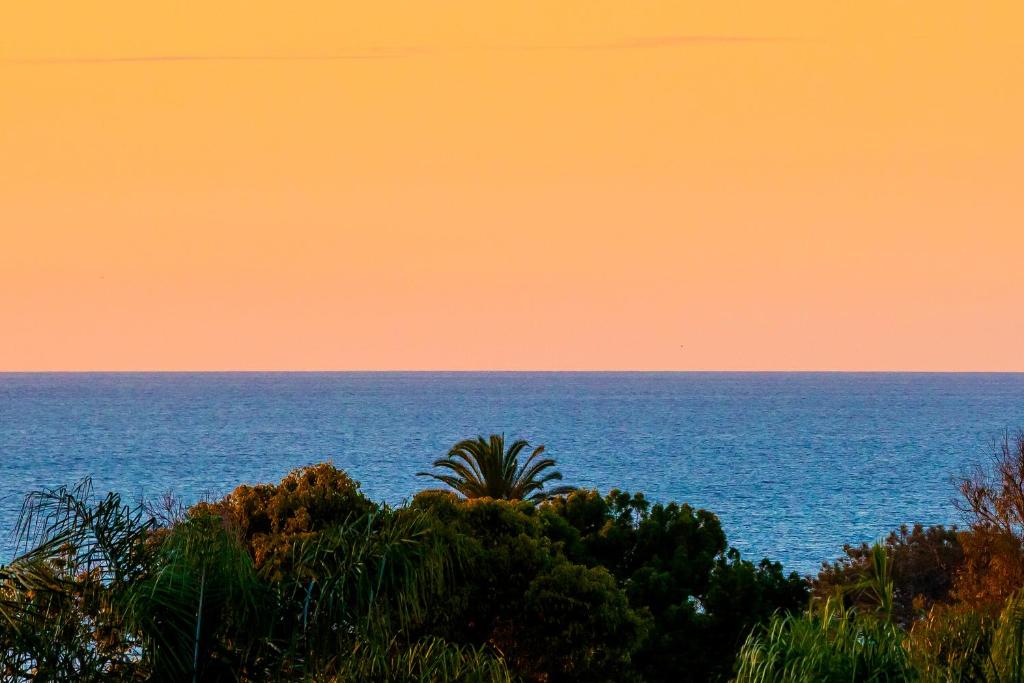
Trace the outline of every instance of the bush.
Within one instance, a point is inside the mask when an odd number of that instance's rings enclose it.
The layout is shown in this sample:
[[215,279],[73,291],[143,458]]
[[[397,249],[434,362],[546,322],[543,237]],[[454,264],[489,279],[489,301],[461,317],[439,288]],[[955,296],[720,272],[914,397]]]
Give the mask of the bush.
[[236,533],[250,553],[256,566],[275,578],[281,578],[288,570],[294,544],[307,539],[323,530],[369,513],[377,507],[359,491],[359,485],[346,474],[329,463],[322,463],[292,471],[279,484],[241,485],[219,501],[194,505],[188,513],[192,515],[211,515],[221,518],[229,529]]
[[547,535],[562,548],[570,560],[591,566],[606,567],[626,593],[633,609],[650,614],[653,621],[641,646],[635,654],[633,668],[646,681],[713,680],[728,677],[738,650],[752,627],[767,620],[776,611],[790,612],[806,607],[808,595],[807,583],[794,573],[786,576],[779,564],[764,561],[758,565],[742,560],[738,552],[729,549],[718,519],[713,513],[674,503],[650,505],[641,493],[633,495],[615,490],[603,498],[595,491],[579,491],[540,506]]
[[[949,603],[955,579],[964,562],[964,550],[957,530],[938,526],[925,528],[916,524],[911,530],[904,526],[888,535],[883,544],[890,566],[894,597],[894,619],[904,627],[921,617],[936,603]],[[838,593],[843,594],[846,606],[865,608],[873,599],[860,587],[872,569],[871,546],[865,543],[858,546],[845,545],[843,550],[846,556],[831,563],[825,563],[813,584],[813,596],[823,600]]]
[[957,575],[952,592],[953,598],[997,614],[1009,598],[1024,586],[1024,543],[1016,536],[994,526],[979,525],[960,535],[960,542],[963,548],[964,560]]
[[415,497],[410,507],[427,513],[435,522],[435,532],[449,545],[460,549],[457,572],[442,602],[433,607],[434,618],[424,627],[429,632],[453,642],[479,646],[489,643],[503,653],[515,671],[532,681],[618,681],[628,674],[627,666],[643,635],[644,618],[630,608],[625,595],[606,570],[574,564],[544,535],[540,517],[533,503],[480,499],[462,500],[447,492],[427,491]]
[[910,632],[909,647],[911,659],[923,681],[977,681],[986,680],[986,671],[989,665],[989,655],[994,620],[985,613],[963,605],[948,606],[939,604],[932,608],[927,616],[917,621]]

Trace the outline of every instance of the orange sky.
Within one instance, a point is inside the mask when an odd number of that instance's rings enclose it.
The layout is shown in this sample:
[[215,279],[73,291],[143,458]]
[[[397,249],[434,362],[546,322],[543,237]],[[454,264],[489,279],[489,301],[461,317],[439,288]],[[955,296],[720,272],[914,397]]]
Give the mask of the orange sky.
[[1024,5],[1018,2],[600,2],[596,1],[432,2],[66,2],[0,2],[0,370],[179,369],[816,369],[1024,370],[1024,37]]

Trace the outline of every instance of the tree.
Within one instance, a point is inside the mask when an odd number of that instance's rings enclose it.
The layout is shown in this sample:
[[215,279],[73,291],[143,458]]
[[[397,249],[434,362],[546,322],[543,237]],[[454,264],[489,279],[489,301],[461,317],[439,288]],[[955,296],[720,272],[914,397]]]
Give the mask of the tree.
[[537,501],[572,491],[574,487],[564,486],[544,490],[545,484],[563,479],[559,471],[548,471],[556,465],[554,459],[541,457],[545,450],[543,445],[535,448],[520,466],[519,455],[531,445],[525,440],[514,441],[506,451],[504,436],[492,434],[488,440],[482,436],[458,442],[449,452],[447,456],[434,461],[432,466],[451,473],[419,472],[418,476],[426,476],[444,483],[467,498],[490,498],[506,500],[530,500]]
[[130,608],[129,592],[145,577],[154,555],[154,523],[138,510],[125,505],[116,493],[97,500],[87,479],[76,486],[34,492],[27,496],[18,528],[19,547],[25,550],[6,567],[0,568],[0,678],[11,681],[100,681],[137,680],[152,669],[149,634],[141,629]]
[[972,526],[984,526],[991,527],[1024,541],[1024,432],[1019,432],[1013,441],[1006,435],[993,457],[990,470],[978,465],[972,472],[960,477],[959,487],[963,500],[957,503],[958,509],[969,517]]
[[961,543],[964,549],[964,563],[954,588],[955,597],[998,611],[1009,597],[1024,586],[1024,431],[1012,439],[1006,435],[994,454],[989,468],[979,466],[958,480],[962,499],[956,505],[966,516],[970,526],[969,533],[961,535]]
[[295,557],[295,544],[317,537],[324,531],[376,511],[376,505],[362,494],[357,483],[348,474],[327,462],[292,470],[278,484],[240,485],[221,500],[199,503],[190,509],[190,515],[204,514],[220,518],[226,528],[238,537],[252,557],[257,568],[267,576],[280,578],[287,574]]
[[595,491],[580,490],[546,502],[540,507],[546,535],[557,543],[571,561],[607,569],[626,593],[631,608],[652,618],[647,634],[632,658],[632,668],[644,681],[707,681],[727,678],[744,638],[756,624],[766,622],[775,611],[790,612],[804,608],[808,600],[807,584],[794,573],[785,576],[780,565],[766,560],[756,565],[741,558],[738,551],[729,548],[717,517],[710,512],[675,503],[651,505],[642,494],[631,494],[614,490],[604,497]]
[[553,672],[552,680],[592,681],[625,681],[632,677],[631,658],[646,629],[643,617],[630,607],[626,595],[618,588],[614,579],[604,567],[587,567],[560,560],[532,581],[525,593],[517,620],[518,626],[513,636],[527,669]]
[[445,544],[461,548],[453,579],[430,610],[432,617],[424,626],[424,634],[443,637],[446,641],[476,647],[491,645],[502,653],[514,672],[528,681],[599,682],[632,680],[631,658],[642,639],[647,625],[646,615],[630,606],[624,592],[605,567],[587,567],[569,560],[547,536],[537,510],[531,502],[495,500],[491,498],[463,499],[450,492],[433,490],[420,493],[412,500],[411,509],[424,512],[435,521],[435,532]]

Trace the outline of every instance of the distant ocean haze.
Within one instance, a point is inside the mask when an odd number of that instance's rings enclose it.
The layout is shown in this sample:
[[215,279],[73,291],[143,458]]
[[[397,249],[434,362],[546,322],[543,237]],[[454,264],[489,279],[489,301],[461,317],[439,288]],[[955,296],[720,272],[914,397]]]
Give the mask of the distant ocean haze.
[[118,490],[129,500],[156,498],[169,491],[188,502],[223,495],[241,483],[273,482],[295,467],[330,459],[357,479],[371,498],[399,504],[433,482],[415,476],[460,438],[496,432],[546,445],[568,483],[605,492],[613,488],[644,492],[651,500],[687,502],[719,514],[730,542],[751,560],[766,556],[802,573],[814,572],[821,561],[839,556],[843,543],[874,540],[903,523],[958,523],[952,476],[989,456],[1001,435],[1024,426],[1024,374],[813,373],[144,373],[0,374],[0,561],[13,556],[13,532],[25,493],[92,477],[96,491]]

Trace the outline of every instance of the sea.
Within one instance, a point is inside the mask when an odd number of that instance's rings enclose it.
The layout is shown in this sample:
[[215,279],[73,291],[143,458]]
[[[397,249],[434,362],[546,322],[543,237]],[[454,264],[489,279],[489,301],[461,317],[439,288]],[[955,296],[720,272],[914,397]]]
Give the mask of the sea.
[[679,501],[717,513],[729,540],[747,559],[770,558],[801,574],[814,574],[822,562],[841,556],[844,543],[872,542],[903,524],[963,524],[957,511],[955,477],[990,457],[999,441],[1024,427],[1024,374],[814,373],[348,373],[286,373],[0,373],[0,561],[9,562],[16,552],[14,529],[27,492],[91,479],[96,492],[118,491],[128,503],[172,494],[188,502],[221,496],[242,483],[275,482],[294,468],[327,460],[349,472],[370,498],[398,505],[432,483],[417,475],[462,438],[499,433],[545,446],[568,483],[605,492],[614,488],[643,493],[653,501]]

